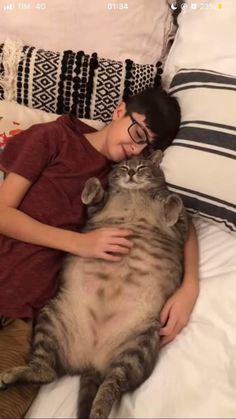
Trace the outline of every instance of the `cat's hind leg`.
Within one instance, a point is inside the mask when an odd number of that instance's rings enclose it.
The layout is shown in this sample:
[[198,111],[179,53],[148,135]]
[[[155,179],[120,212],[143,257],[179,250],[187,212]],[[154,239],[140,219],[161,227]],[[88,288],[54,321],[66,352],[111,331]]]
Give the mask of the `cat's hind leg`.
[[81,374],[80,379],[79,399],[78,404],[78,418],[81,419],[88,419],[90,415],[91,408],[97,392],[102,380],[101,381],[101,376],[99,372],[98,373],[95,369],[92,369],[85,371]]
[[152,372],[156,362],[159,350],[159,344],[160,340],[159,335],[159,324],[156,323],[151,326],[125,343],[126,349],[123,350],[115,360],[111,363],[104,380],[99,388],[91,409],[90,418],[95,419],[108,418],[114,402],[120,399],[121,396],[126,392],[133,391],[147,379]]
[[0,390],[5,389],[17,383],[23,383],[44,384],[52,382],[57,378],[59,369],[58,367],[59,363],[58,358],[58,346],[55,339],[50,331],[50,324],[46,324],[38,323],[35,328],[31,355],[28,364],[24,366],[14,367],[5,371],[0,374]]
[[55,380],[57,377],[56,373],[53,371],[45,368],[41,366],[37,366],[34,362],[27,366],[23,366],[15,367],[5,371],[0,374],[0,390],[3,390],[14,384],[19,383],[26,384],[30,383],[35,384],[47,384]]

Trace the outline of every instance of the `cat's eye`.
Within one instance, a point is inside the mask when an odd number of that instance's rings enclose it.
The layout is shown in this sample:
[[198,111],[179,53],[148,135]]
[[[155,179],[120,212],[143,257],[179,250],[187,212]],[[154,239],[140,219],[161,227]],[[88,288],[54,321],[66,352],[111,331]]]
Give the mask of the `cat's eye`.
[[137,171],[141,171],[148,168],[148,166],[144,165],[142,165],[138,167],[137,170]]
[[130,169],[126,166],[122,166],[121,165],[120,170],[126,171],[126,172]]

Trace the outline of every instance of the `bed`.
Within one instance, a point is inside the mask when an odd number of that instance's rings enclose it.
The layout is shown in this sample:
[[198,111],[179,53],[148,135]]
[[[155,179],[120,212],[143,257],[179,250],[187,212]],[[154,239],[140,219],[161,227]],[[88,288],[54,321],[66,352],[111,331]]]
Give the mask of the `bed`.
[[[162,349],[155,370],[149,379],[133,393],[124,395],[120,403],[113,407],[111,417],[132,418],[189,418],[236,417],[236,362],[235,358],[236,346],[236,136],[236,60],[235,27],[236,9],[235,0],[199,2],[186,1],[178,17],[178,27],[177,34],[169,6],[180,7],[175,1],[131,1],[127,3],[109,3],[101,1],[102,9],[88,1],[88,7],[82,11],[82,2],[78,1],[73,24],[83,15],[81,30],[84,37],[91,31],[100,15],[101,35],[96,65],[107,66],[99,57],[108,57],[121,76],[113,94],[122,97],[121,90],[138,88],[140,74],[150,75],[149,84],[161,83],[180,100],[182,114],[180,130],[172,146],[167,149],[162,164],[169,187],[181,195],[196,227],[200,251],[200,294],[188,324],[172,343]],[[12,30],[17,39],[8,41],[7,52],[17,61],[8,70],[9,77],[0,79],[0,136],[0,148],[16,132],[38,122],[46,122],[56,118],[68,104],[65,88],[64,97],[40,99],[40,95],[34,97],[31,88],[25,96],[17,91],[15,79],[21,77],[30,59],[31,67],[48,57],[54,65],[56,61],[65,64],[65,56],[69,62],[71,58],[62,52],[66,47],[76,50],[75,39],[71,40],[64,27],[65,38],[59,39],[60,51],[54,38],[49,46],[46,33],[39,37],[40,30],[37,26],[32,35],[25,27]],[[76,418],[76,408],[79,389],[79,377],[64,377],[56,382],[42,387],[26,416],[28,418]],[[107,122],[107,112],[101,106],[98,78],[98,70],[93,72],[93,37],[89,36],[88,43],[82,46],[90,56],[86,71],[93,79],[96,89],[90,92],[90,110],[84,106],[78,107],[78,118],[89,118],[89,123],[98,128]],[[0,34],[0,42],[7,44],[4,37],[12,35],[4,24]],[[111,37],[117,44],[108,43],[104,27],[111,26]],[[19,75],[19,60],[23,50],[28,52]],[[19,20],[20,10],[9,18],[12,26]],[[48,8],[45,20],[51,19],[53,28],[57,25]],[[67,66],[66,84],[74,91]],[[105,92],[107,106],[110,112],[114,104]],[[129,60],[122,66],[116,61],[128,59],[139,64],[130,66]],[[61,53],[45,55],[39,48]],[[30,57],[26,45],[34,45]],[[58,9],[62,14],[62,2],[58,0]],[[132,36],[125,37],[130,28]],[[112,81],[113,75],[109,75],[108,81]],[[127,71],[133,75],[126,78]],[[82,67],[87,63],[85,56]],[[65,21],[72,16],[65,15]],[[31,86],[36,86],[34,78]],[[61,69],[56,74],[61,76]]]
[[[121,403],[112,410],[111,417],[130,418],[170,418],[183,417],[190,418],[235,417],[236,412],[235,389],[235,380],[236,370],[235,353],[236,337],[235,333],[236,321],[235,307],[236,303],[236,263],[235,259],[236,245],[236,238],[203,220],[195,221],[200,245],[200,294],[188,325],[175,340],[161,351],[159,360],[151,377],[134,393],[123,396]],[[76,400],[79,389],[79,379],[75,377],[66,377],[57,382],[43,387],[28,414],[28,418],[55,418],[76,417]]]

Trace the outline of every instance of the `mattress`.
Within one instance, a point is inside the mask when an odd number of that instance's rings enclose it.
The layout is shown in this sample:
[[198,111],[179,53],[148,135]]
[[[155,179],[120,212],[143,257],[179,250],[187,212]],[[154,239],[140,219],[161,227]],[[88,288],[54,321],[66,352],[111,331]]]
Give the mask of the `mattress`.
[[[135,392],[124,395],[120,403],[114,406],[110,417],[137,418],[175,418],[179,417],[196,418],[236,418],[236,399],[235,395],[236,379],[236,284],[236,236],[221,230],[216,226],[207,221],[195,217],[194,222],[198,234],[200,253],[200,294],[189,322],[175,340],[161,350],[155,369],[149,379],[139,388]],[[76,418],[77,397],[79,390],[79,377],[64,377],[56,382],[41,387],[38,395],[26,416],[28,418]]]

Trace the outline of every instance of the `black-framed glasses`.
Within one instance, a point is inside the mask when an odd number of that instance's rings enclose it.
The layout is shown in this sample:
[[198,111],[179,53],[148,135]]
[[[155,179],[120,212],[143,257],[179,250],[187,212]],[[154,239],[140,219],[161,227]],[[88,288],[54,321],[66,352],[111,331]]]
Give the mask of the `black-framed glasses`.
[[150,141],[149,140],[148,134],[144,127],[137,121],[135,120],[131,114],[128,114],[130,117],[132,121],[131,125],[128,128],[128,132],[132,140],[137,144],[144,144],[151,145]]

